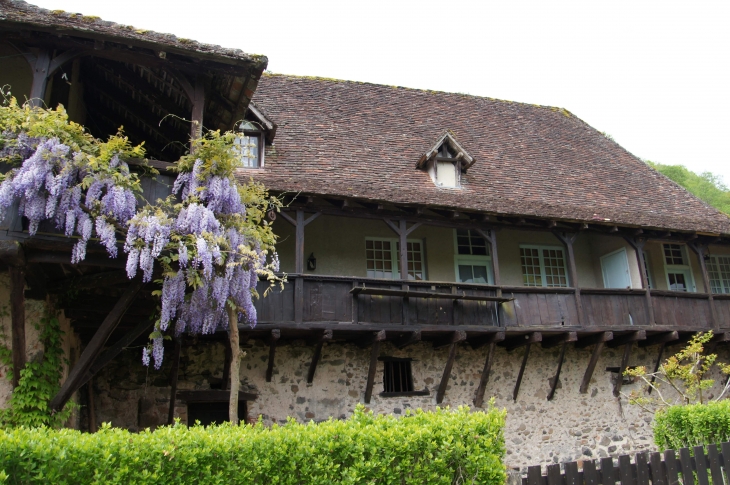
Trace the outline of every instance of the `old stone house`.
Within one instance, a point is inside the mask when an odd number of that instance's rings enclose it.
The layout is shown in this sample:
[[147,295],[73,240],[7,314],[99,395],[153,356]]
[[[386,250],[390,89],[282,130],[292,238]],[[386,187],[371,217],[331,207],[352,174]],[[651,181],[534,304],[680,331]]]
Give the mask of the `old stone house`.
[[[266,59],[67,13],[51,13],[15,2],[0,4],[0,84],[11,83],[15,94],[62,104],[96,136],[106,136],[123,123],[133,141],[145,140],[164,175],[145,188],[151,197],[165,193],[172,176],[163,171],[182,153],[191,125],[160,119],[169,113],[196,120],[206,127],[240,130],[251,149],[242,161],[239,177],[260,181],[286,201],[285,211],[272,215],[283,271],[289,275],[286,288],[258,301],[259,323],[254,329],[243,325],[242,414],[269,423],[346,417],[359,402],[382,413],[406,414],[407,409],[466,405],[483,408],[491,397],[508,411],[508,464],[515,466],[615,454],[651,446],[650,416],[627,404],[619,392],[639,385],[618,376],[631,365],[653,366],[698,331],[715,330],[712,346],[724,356],[730,330],[730,221],[564,109],[462,95],[325,79],[263,74]],[[91,361],[83,358],[128,284],[120,262],[92,255],[81,265],[69,265],[69,242],[49,230],[30,239],[20,218],[5,221],[2,235],[6,268],[0,295],[12,311],[3,321],[20,362],[38,352],[29,322],[46,305],[62,311],[72,372],[61,392],[83,404],[74,426],[94,430],[102,421],[135,430],[180,419],[184,422],[220,420],[226,416],[228,361],[224,334],[171,342],[168,360],[159,372],[142,367],[140,353],[156,304],[147,288],[138,294]]]

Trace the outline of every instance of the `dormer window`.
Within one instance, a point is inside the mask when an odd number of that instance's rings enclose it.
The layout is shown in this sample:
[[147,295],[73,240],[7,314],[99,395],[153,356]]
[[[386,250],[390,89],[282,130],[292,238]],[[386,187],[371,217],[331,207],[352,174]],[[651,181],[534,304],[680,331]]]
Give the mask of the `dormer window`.
[[439,138],[436,144],[427,152],[423,155],[417,164],[417,168],[426,170],[429,174],[432,180],[437,186],[447,188],[461,188],[461,176],[475,161],[461,146],[455,139],[451,133],[447,132]]
[[239,130],[240,134],[237,138],[235,142],[236,147],[241,156],[242,166],[245,168],[258,168],[262,166],[262,135],[261,131],[255,124],[250,121],[243,121],[239,126]]

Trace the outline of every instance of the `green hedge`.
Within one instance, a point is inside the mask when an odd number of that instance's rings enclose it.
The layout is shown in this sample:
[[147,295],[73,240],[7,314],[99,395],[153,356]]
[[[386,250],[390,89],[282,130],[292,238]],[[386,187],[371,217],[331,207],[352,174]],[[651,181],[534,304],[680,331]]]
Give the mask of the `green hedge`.
[[492,408],[486,412],[470,412],[468,408],[430,412],[417,411],[399,419],[391,416],[375,416],[359,407],[350,419],[343,421],[332,420],[317,424],[298,424],[292,420],[287,425],[268,428],[262,425],[233,427],[229,425],[190,428],[180,425],[135,434],[107,426],[93,434],[65,429],[60,430],[20,428],[0,431],[0,483],[4,470],[9,484],[174,484],[451,484],[455,483],[503,485],[506,477],[502,461],[505,451],[503,432],[506,413]]
[[661,450],[695,446],[704,444],[721,443],[730,439],[730,401],[725,400],[706,404],[675,406],[657,412],[655,416],[654,433],[654,441]]

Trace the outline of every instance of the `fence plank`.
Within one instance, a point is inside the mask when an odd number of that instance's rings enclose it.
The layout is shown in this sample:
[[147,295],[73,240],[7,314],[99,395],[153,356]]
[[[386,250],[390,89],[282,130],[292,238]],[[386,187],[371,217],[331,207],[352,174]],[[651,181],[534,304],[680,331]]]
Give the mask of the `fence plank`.
[[584,480],[586,485],[599,485],[600,481],[596,470],[596,466],[595,461],[583,461],[583,474]]
[[616,475],[614,471],[613,458],[601,458],[601,473],[602,485],[615,485],[616,479]]
[[635,455],[635,461],[637,473],[636,475],[637,481],[637,485],[649,485],[649,469],[645,452],[640,452]]
[[683,481],[683,485],[694,485],[694,476],[692,468],[691,456],[688,448],[682,448],[679,450],[680,454],[680,461],[682,473]]
[[665,450],[664,455],[664,459],[666,471],[667,479],[667,485],[679,485],[679,478],[678,474],[679,472],[678,465],[675,454],[674,450]]
[[695,446],[693,448],[696,467],[697,480],[700,485],[709,485],[708,466],[707,460],[705,455],[703,446]]
[[661,454],[657,452],[650,453],[650,461],[649,461],[652,485],[667,485],[666,477],[662,460]]
[[527,475],[528,485],[544,485],[541,468],[540,464],[535,466],[528,467],[528,473]]
[[709,466],[711,471],[712,477],[712,481],[713,485],[724,485],[723,475],[722,474],[720,458],[716,444],[712,444],[708,446],[708,454]]
[[620,480],[622,485],[636,485],[634,479],[631,468],[630,457],[627,455],[621,455],[619,458],[619,474]]
[[721,445],[722,452],[721,457],[721,461],[725,470],[725,472],[730,480],[730,442],[723,442]]
[[561,475],[560,466],[559,464],[552,464],[547,466],[547,479],[548,485],[563,485],[563,480]]
[[581,485],[582,481],[579,476],[578,467],[576,462],[569,462],[564,464],[566,481],[566,485]]

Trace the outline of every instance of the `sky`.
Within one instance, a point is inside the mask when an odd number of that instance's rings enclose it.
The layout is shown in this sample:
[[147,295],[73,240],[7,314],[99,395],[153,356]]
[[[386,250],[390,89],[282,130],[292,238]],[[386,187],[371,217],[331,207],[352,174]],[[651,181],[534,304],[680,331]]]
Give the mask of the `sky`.
[[730,40],[730,1],[521,1],[436,1],[268,0],[261,2],[162,0],[30,0],[40,7],[99,16],[107,20],[268,56],[268,71],[287,74],[309,75],[470,94],[515,101],[563,107],[612,138],[637,157],[665,164],[683,164],[695,172],[712,171],[730,185]]

